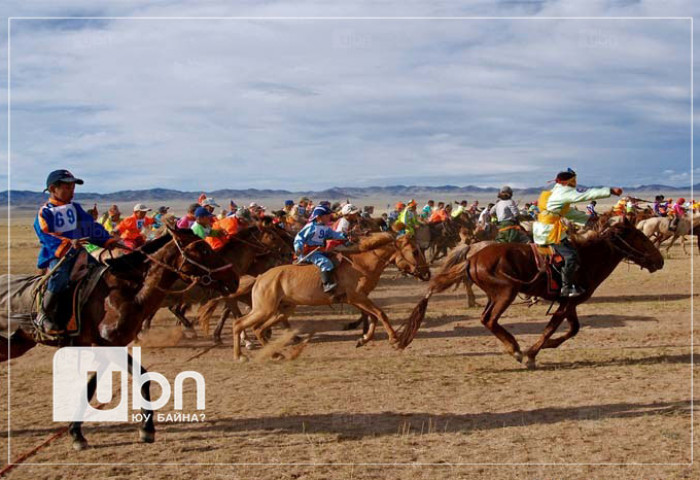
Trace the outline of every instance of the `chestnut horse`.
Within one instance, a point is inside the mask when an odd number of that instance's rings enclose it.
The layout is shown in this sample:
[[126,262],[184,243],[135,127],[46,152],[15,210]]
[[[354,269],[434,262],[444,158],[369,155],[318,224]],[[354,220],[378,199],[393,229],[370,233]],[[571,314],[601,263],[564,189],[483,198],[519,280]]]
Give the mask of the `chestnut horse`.
[[[432,278],[427,295],[416,307],[404,326],[399,339],[399,347],[405,347],[412,341],[423,318],[431,295],[445,290],[467,276],[487,294],[488,302],[482,314],[481,322],[488,329],[504,344],[506,351],[520,362],[526,357],[526,367],[535,368],[535,359],[541,348],[556,348],[568,339],[576,335],[579,329],[576,307],[588,300],[602,282],[610,275],[621,261],[628,260],[652,272],[661,269],[664,264],[663,256],[647,237],[625,219],[619,223],[610,227],[602,233],[590,235],[584,240],[571,238],[579,253],[581,267],[577,273],[577,284],[587,289],[582,296],[570,298],[562,298],[548,292],[546,274],[537,267],[532,249],[529,244],[501,243],[487,245],[474,255],[470,255],[468,246],[453,252],[439,273]],[[498,324],[499,318],[511,304],[519,292],[525,294],[559,302],[559,306],[551,318],[539,340],[523,354],[517,341],[508,331]],[[569,330],[559,337],[551,338],[564,319],[569,322]]]
[[268,341],[261,332],[272,326],[287,319],[298,305],[309,305],[313,306],[343,303],[352,305],[370,316],[369,331],[359,339],[357,346],[361,346],[372,340],[378,318],[389,335],[390,343],[395,343],[396,335],[385,312],[367,297],[377,285],[385,268],[392,262],[403,272],[425,280],[430,279],[430,271],[424,256],[414,239],[408,236],[395,237],[390,233],[375,233],[361,239],[357,251],[342,252],[342,261],[335,270],[338,285],[332,295],[323,292],[319,269],[313,265],[286,265],[273,268],[258,276],[252,290],[252,308],[250,312],[236,321],[233,328],[234,360],[241,360],[240,332],[251,327],[261,344],[265,345]]
[[[216,287],[225,293],[235,291],[238,286],[238,277],[232,268],[203,241],[189,230],[171,230],[169,234],[147,243],[136,251],[108,261],[109,267],[101,277],[81,311],[82,327],[80,334],[71,341],[71,346],[126,346],[135,339],[142,326],[143,320],[158,309],[168,290],[178,278],[188,282]],[[63,346],[65,342],[37,338],[31,321],[32,299],[30,283],[34,284],[42,278],[37,276],[14,276],[10,279],[6,274],[2,279],[2,301],[10,304],[0,305],[5,312],[11,312],[11,316],[0,315],[0,331],[11,332],[10,339],[3,337],[8,348],[0,348],[0,362],[21,356],[39,343],[57,347]],[[143,442],[150,443],[156,439],[152,412],[144,410],[144,420],[140,427],[140,437]],[[82,433],[81,422],[72,422],[69,429],[75,449],[85,449],[88,444]],[[88,379],[88,402],[96,392],[97,380],[94,374]],[[150,402],[150,381],[142,385],[142,397]],[[9,283],[20,283],[25,286],[8,290]],[[128,355],[129,373],[132,373],[132,357]],[[145,368],[141,367],[142,376],[147,373]],[[22,291],[31,294],[21,296]]]

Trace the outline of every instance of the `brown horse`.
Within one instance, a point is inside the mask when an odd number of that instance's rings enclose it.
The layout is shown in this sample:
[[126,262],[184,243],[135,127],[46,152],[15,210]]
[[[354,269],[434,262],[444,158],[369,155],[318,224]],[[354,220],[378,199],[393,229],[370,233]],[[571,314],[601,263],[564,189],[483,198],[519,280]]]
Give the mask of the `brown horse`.
[[241,359],[239,332],[251,327],[262,345],[268,342],[261,333],[266,329],[287,319],[298,305],[327,305],[343,303],[352,305],[371,316],[369,330],[358,341],[358,346],[364,345],[373,338],[378,318],[388,334],[390,342],[395,343],[396,335],[386,314],[367,297],[378,284],[382,272],[391,263],[395,264],[401,271],[425,280],[430,279],[430,271],[425,258],[414,240],[408,236],[395,237],[390,233],[376,233],[360,240],[357,251],[342,253],[342,260],[335,271],[338,286],[332,295],[323,292],[319,270],[315,265],[287,265],[274,268],[258,276],[252,291],[252,310],[236,322],[233,327],[234,359]]
[[[286,263],[291,263],[293,251],[292,243],[293,239],[284,231],[277,226],[263,227],[256,226],[242,231],[232,237],[217,253],[227,262],[231,264],[239,276],[250,274],[256,275],[274,266]],[[213,293],[210,289],[199,286],[188,288],[186,282],[178,281],[172,287],[173,293],[166,295],[160,308],[168,308],[184,327],[187,335],[196,338],[196,333],[190,321],[185,315],[186,311],[193,305],[205,303],[213,298]],[[153,315],[144,321],[143,330],[150,329]]]
[[[223,292],[234,291],[238,285],[238,278],[232,268],[203,241],[188,230],[172,230],[169,234],[147,243],[137,251],[109,261],[109,267],[101,277],[81,311],[82,327],[80,334],[72,339],[72,346],[126,346],[135,339],[141,328],[143,320],[158,309],[166,293],[178,278],[194,283],[202,283],[219,289]],[[11,332],[10,338],[4,338],[7,347],[0,348],[0,361],[21,356],[39,343],[57,347],[64,346],[62,341],[40,339],[36,337],[31,318],[31,288],[41,277],[33,276],[3,276],[2,301],[10,304],[1,305],[3,312],[11,311],[11,317],[0,316],[0,331]],[[152,412],[144,410],[144,420],[140,427],[141,441],[151,443],[156,439]],[[69,429],[75,449],[87,448],[87,442],[81,431],[81,422],[72,422]],[[89,402],[96,390],[96,375],[89,377],[87,392]],[[150,402],[150,382],[144,382],[142,389],[142,397]],[[10,281],[13,285],[21,282],[21,288],[8,289]],[[132,374],[132,359],[129,355],[129,369]],[[142,366],[141,370],[144,375],[147,371]],[[30,294],[21,296],[22,292]]]
[[[455,251],[431,282],[428,293],[415,308],[399,338],[400,346],[405,347],[414,337],[427,309],[428,300],[432,294],[442,291],[460,280],[466,275],[486,293],[488,302],[482,314],[481,321],[504,345],[507,352],[521,362],[524,357],[516,340],[508,331],[498,324],[498,320],[520,292],[525,294],[559,302],[559,306],[553,315],[539,340],[524,353],[527,367],[534,368],[536,355],[543,348],[555,348],[568,339],[576,335],[579,329],[576,307],[589,299],[596,289],[614,270],[621,261],[628,260],[652,272],[661,269],[664,264],[663,256],[648,239],[628,221],[624,220],[603,232],[579,241],[572,239],[577,248],[582,267],[578,272],[577,284],[584,286],[586,292],[580,297],[562,299],[548,292],[546,274],[537,268],[531,245],[510,243],[489,244],[468,259],[468,247]],[[569,331],[557,338],[550,338],[565,318],[569,324]]]

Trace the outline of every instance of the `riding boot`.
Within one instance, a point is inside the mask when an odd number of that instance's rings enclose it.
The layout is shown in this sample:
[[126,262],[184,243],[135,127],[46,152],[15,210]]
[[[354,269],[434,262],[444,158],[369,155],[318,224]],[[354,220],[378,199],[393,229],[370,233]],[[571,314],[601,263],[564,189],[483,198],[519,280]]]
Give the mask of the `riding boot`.
[[59,300],[60,302],[60,294],[46,290],[43,296],[43,300],[36,323],[39,325],[43,332],[49,335],[55,335],[63,333],[65,328],[57,323]]
[[560,296],[563,297],[577,297],[583,294],[586,291],[582,288],[574,285],[573,280],[574,272],[577,270],[576,265],[571,266],[566,264],[562,269],[562,286]]
[[321,276],[323,287],[324,293],[330,293],[336,288],[337,284],[334,280],[334,276],[332,271],[321,271]]

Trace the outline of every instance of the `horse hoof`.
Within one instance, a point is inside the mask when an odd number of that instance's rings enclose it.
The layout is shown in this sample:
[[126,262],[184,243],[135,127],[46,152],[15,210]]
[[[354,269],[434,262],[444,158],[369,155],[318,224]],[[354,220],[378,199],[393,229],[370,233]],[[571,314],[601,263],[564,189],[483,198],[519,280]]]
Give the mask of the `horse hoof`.
[[86,439],[81,439],[79,440],[74,440],[72,444],[74,450],[79,451],[85,450],[89,447],[88,443]]
[[155,441],[155,432],[151,432],[142,430],[140,432],[140,438],[141,442],[146,443],[154,443]]
[[282,354],[278,352],[277,352],[273,354],[271,358],[276,361],[281,361],[286,360],[286,357]]
[[222,345],[223,343],[222,339],[219,337],[213,337],[213,344],[216,345]]
[[303,338],[297,335],[294,335],[291,340],[290,343],[292,345],[296,345],[300,343],[304,340]]
[[356,344],[356,348],[359,348],[365,345],[367,343],[363,340],[365,339],[359,338]]
[[517,352],[512,353],[512,356],[515,358],[517,362],[522,363],[523,357],[523,356],[522,352],[519,351]]
[[535,358],[529,357],[528,356],[525,362],[525,365],[528,370],[535,370],[536,368],[536,362]]
[[236,360],[240,363],[244,363],[248,362],[249,358],[244,355],[242,355]]
[[197,334],[195,330],[193,329],[184,329],[183,332],[183,336],[188,339],[193,339],[197,338]]
[[246,341],[244,345],[244,348],[249,351],[254,349],[254,346],[252,342],[248,341]]

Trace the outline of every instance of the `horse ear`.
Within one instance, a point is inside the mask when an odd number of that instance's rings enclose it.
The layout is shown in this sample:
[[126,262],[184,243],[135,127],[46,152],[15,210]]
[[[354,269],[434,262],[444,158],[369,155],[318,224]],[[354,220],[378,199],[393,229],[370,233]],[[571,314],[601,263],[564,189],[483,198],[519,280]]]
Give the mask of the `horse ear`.
[[180,235],[177,228],[172,226],[167,223],[165,223],[165,226],[168,232],[173,238],[178,239],[180,238]]

